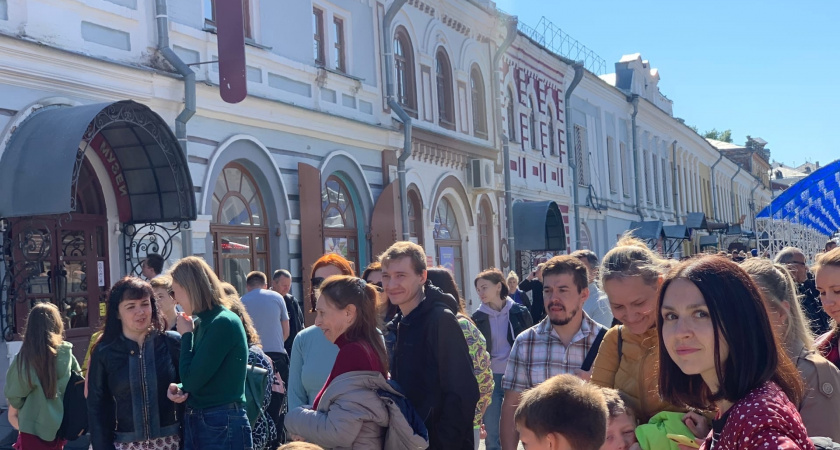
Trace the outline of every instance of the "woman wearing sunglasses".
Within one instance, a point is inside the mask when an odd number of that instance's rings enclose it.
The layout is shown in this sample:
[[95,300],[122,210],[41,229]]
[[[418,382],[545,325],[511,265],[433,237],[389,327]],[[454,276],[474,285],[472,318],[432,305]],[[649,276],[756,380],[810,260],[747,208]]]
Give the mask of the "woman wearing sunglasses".
[[[298,333],[294,340],[290,362],[289,385],[287,391],[289,410],[308,405],[312,405],[318,393],[324,385],[335,362],[339,349],[336,345],[328,340],[321,329],[316,326],[310,326]],[[316,311],[316,293],[324,279],[334,275],[355,275],[348,261],[339,255],[335,254],[325,254],[312,265],[310,297],[311,311]]]

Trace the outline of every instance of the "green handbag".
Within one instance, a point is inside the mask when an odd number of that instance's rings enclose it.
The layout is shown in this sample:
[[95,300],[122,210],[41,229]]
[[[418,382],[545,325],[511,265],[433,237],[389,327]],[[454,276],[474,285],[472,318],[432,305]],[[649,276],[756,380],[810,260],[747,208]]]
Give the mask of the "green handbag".
[[247,373],[245,383],[245,394],[246,400],[245,407],[247,416],[252,427],[253,426],[261,411],[269,380],[268,374],[268,370],[249,364],[247,367]]

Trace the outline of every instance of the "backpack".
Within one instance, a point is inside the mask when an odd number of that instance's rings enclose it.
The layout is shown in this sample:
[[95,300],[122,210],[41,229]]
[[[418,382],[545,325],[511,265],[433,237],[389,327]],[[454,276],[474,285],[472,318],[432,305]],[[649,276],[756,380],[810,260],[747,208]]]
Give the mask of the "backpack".
[[245,406],[246,412],[250,425],[253,427],[261,411],[268,383],[268,370],[256,366],[248,363],[245,384],[245,395],[246,399]]
[[840,450],[840,444],[836,443],[829,438],[825,437],[810,437],[815,446],[817,450]]
[[87,403],[84,391],[85,387],[85,378],[78,373],[71,371],[70,377],[66,386],[63,397],[63,403],[64,411],[61,424],[57,432],[56,437],[65,439],[69,441],[75,440],[88,432],[88,416]]
[[429,442],[428,431],[423,421],[403,392],[398,383],[393,380],[385,380],[394,392],[384,389],[377,389],[376,392],[388,409],[390,417],[389,424],[386,431],[384,448],[391,450],[422,450],[428,448]]

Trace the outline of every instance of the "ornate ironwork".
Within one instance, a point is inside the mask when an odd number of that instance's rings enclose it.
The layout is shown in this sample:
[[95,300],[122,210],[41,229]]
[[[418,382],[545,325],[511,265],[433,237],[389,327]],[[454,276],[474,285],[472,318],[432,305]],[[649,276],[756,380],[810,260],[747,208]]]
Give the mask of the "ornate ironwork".
[[158,146],[165,157],[172,173],[178,198],[180,217],[190,217],[193,191],[190,180],[185,179],[184,172],[181,168],[181,157],[180,153],[181,149],[180,144],[174,141],[170,132],[156,117],[151,110],[133,102],[117,102],[108,106],[98,113],[88,127],[82,139],[87,145],[80,146],[80,150],[77,154],[73,173],[71,193],[71,210],[76,211],[76,192],[78,179],[86,150],[94,138],[108,127],[116,123],[128,123],[139,127],[146,131]]
[[517,265],[522,279],[525,279],[532,271],[536,269],[539,264],[547,261],[553,257],[562,254],[566,254],[559,251],[550,251],[545,250],[541,251],[517,251]]
[[160,254],[165,261],[171,256],[174,244],[173,240],[183,230],[190,229],[190,222],[183,221],[181,222],[161,223],[127,224],[123,226],[122,230],[124,242],[126,273],[139,276],[141,272],[141,262],[150,254]]
[[[0,267],[0,323],[4,340],[8,341],[12,340],[17,332],[15,320],[17,304],[27,301],[26,293],[30,290],[33,277],[40,275],[44,272],[44,264],[49,260],[53,247],[51,229],[46,222],[33,219],[26,222],[19,222],[13,235],[12,226],[5,220],[0,221],[0,244],[2,244],[2,263]],[[22,256],[19,260],[15,255]]]

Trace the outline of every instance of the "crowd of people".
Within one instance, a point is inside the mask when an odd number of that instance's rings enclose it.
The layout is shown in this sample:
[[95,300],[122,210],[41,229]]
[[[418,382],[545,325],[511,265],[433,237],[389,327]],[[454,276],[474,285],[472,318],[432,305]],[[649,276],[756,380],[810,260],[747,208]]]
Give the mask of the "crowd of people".
[[[219,278],[202,258],[184,257],[163,274],[163,259],[152,254],[142,265],[143,278],[126,276],[110,288],[103,328],[92,337],[88,355],[81,365],[74,358],[55,305],[41,303],[31,308],[21,349],[9,368],[5,389],[11,424],[20,431],[16,449],[62,449],[68,438],[61,429],[65,409],[63,395],[73,374],[84,374],[91,447],[95,450],[338,448],[371,449],[477,449],[482,438],[487,450],[544,449],[803,449],[830,448],[840,441],[840,251],[827,245],[809,269],[803,251],[786,247],[772,260],[742,253],[703,255],[676,261],[662,258],[639,241],[626,235],[602,258],[584,249],[543,261],[524,277],[490,268],[476,275],[472,286],[482,304],[474,311],[466,311],[463,292],[447,269],[428,266],[424,248],[410,242],[396,242],[357,276],[352,264],[338,254],[325,254],[312,265],[306,306],[291,295],[292,274],[285,270],[248,273],[244,294]],[[315,325],[303,328],[303,308],[315,313]]]

